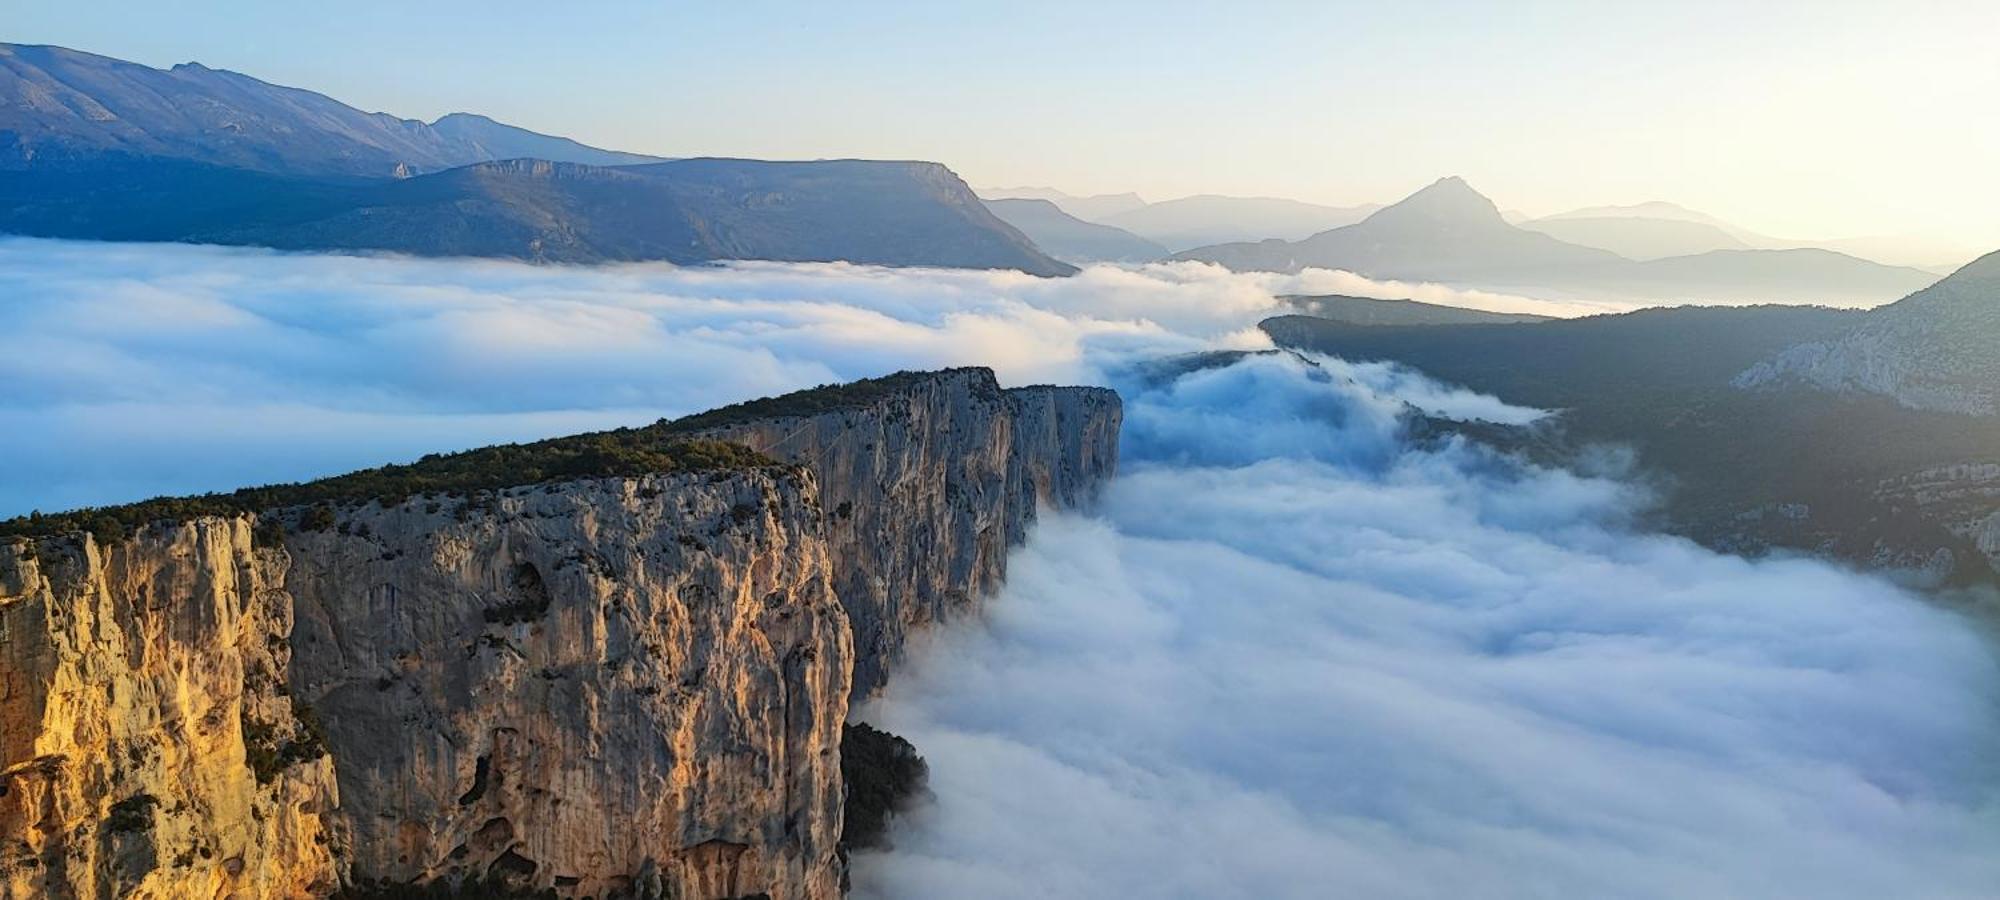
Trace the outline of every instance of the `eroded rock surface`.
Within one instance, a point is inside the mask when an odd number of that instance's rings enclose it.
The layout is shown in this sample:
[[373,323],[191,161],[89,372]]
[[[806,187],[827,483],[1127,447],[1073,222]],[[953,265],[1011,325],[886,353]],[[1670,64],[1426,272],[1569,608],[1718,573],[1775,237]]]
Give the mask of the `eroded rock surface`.
[[[702,428],[797,463],[566,480],[460,495],[441,493],[152,522],[122,540],[72,533],[0,542],[0,774],[0,897],[322,897],[344,886],[483,880],[596,898],[837,898],[842,880],[840,739],[851,692],[876,686],[914,628],[967,608],[1003,576],[1006,548],[1024,537],[1040,502],[1066,507],[1086,501],[1115,468],[1120,407],[1110,391],[1064,388],[1001,389],[985,369],[896,376],[862,391],[770,401],[805,413],[730,417]],[[582,443],[589,453],[690,436],[670,425]]]

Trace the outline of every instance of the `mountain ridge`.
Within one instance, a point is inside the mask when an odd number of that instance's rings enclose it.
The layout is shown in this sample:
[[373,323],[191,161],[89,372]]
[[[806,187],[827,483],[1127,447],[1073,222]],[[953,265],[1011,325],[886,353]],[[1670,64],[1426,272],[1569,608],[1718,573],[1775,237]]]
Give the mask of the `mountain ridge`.
[[1767,302],[1772,300],[1864,304],[1883,302],[1929,283],[1935,277],[1919,270],[1885,266],[1831,251],[1763,250],[1714,250],[1637,262],[1608,250],[1568,243],[1550,235],[1508,223],[1495,204],[1460,178],[1447,176],[1355,224],[1322,232],[1297,242],[1271,240],[1210,246],[1174,255],[1174,259],[1216,263],[1237,271],[1295,272],[1311,267],[1345,270],[1372,278],[1443,282],[1497,290],[1547,290],[1620,296],[1651,301]]

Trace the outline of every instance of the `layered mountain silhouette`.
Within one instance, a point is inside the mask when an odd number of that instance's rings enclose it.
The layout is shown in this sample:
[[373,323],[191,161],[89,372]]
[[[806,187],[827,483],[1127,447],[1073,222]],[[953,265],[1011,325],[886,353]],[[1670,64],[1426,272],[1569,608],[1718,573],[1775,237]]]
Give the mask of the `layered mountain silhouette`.
[[1218,262],[1232,269],[1292,272],[1308,267],[1338,268],[1378,278],[1437,280],[1605,264],[1620,259],[1613,253],[1570,244],[1508,224],[1493,203],[1457,177],[1447,177],[1353,225],[1328,230],[1295,242],[1273,239],[1252,243],[1223,244],[1183,252],[1175,258]]
[[1094,220],[1129,231],[1176,250],[1227,242],[1273,238],[1295,239],[1359,221],[1380,207],[1374,206],[1334,207],[1281,198],[1198,195],[1150,204]]
[[1118,228],[1087,221],[1067,213],[1052,201],[1039,199],[996,199],[985,201],[988,208],[1001,219],[1021,231],[1039,247],[1058,259],[1075,264],[1104,261],[1134,263],[1156,260],[1169,255],[1166,247]]
[[1108,217],[1147,206],[1147,201],[1134,192],[1080,196],[1044,187],[980,188],[977,193],[986,200],[1043,200],[1051,202],[1068,215],[1090,222],[1099,222]]
[[662,260],[680,263],[749,259],[1015,269],[1046,276],[1073,272],[988,211],[957,176],[938,163],[848,160],[801,162],[702,159],[672,160],[601,149],[463,113],[426,123],[357,110],[323,95],[189,63],[165,70],[56,47],[0,45],[0,231],[46,237],[224,243],[300,249],[375,250],[415,254],[493,256],[556,262]]
[[1435,281],[1511,290],[1549,289],[1580,294],[1601,294],[1648,300],[1689,300],[1819,302],[1847,305],[1881,303],[1930,283],[1934,276],[1919,270],[1887,266],[1826,250],[1758,250],[1724,249],[1638,261],[1604,249],[1567,242],[1543,232],[1510,224],[1492,202],[1456,176],[1441,180],[1355,224],[1325,231],[1298,241],[1271,240],[1214,245],[1177,254],[1175,258],[1215,262],[1237,271],[1294,272],[1311,267],[1347,270],[1374,278]]
[[1074,218],[1123,230],[1176,251],[1218,243],[1261,240],[1271,238],[1293,240],[1358,221],[1382,207],[1376,204],[1348,207],[1329,206],[1282,198],[1197,195],[1150,203],[1134,193],[1079,196],[1044,187],[984,188],[978,194],[989,200],[1046,200]]
[[1720,251],[1753,249],[1750,244],[1715,225],[1703,222],[1639,216],[1561,216],[1520,222],[1520,228],[1539,232],[1569,243],[1606,250],[1634,260],[1647,260]]

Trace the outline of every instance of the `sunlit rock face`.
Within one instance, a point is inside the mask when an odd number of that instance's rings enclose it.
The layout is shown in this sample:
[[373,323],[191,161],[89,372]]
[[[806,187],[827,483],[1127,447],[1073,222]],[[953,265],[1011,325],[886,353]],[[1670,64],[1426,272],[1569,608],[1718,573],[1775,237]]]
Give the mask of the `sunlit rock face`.
[[83,535],[0,545],[0,893],[7,897],[284,897],[325,893],[336,886],[345,839],[338,818],[334,767],[285,689],[293,606],[284,584],[288,560],[283,550],[254,548],[247,519],[207,519],[152,528],[110,547]]
[[298,608],[292,687],[323,715],[343,792],[341,813],[354,835],[353,877],[404,882],[473,875],[597,896],[646,888],[672,895],[834,896],[841,871],[834,853],[842,798],[837,760],[852,642],[831,586],[811,476],[792,470],[600,480],[508,491],[478,509],[420,500],[350,512],[336,528],[289,539],[297,560],[290,584]]
[[853,691],[861,697],[880,687],[914,631],[966,609],[1004,578],[1007,549],[1023,541],[1041,503],[1068,509],[1087,503],[1115,471],[1122,410],[1116,393],[1105,389],[1038,386],[1003,391],[989,369],[962,369],[931,374],[870,405],[811,415],[765,418],[711,428],[701,436],[734,442],[811,468],[819,477],[833,559],[835,588],[852,621],[857,647]]
[[1120,410],[1115,393],[1074,387],[1001,390],[986,369],[900,376],[891,387],[803,415],[751,416],[709,429],[799,465],[566,481],[464,496],[420,495],[404,500],[148,525],[113,546],[79,535],[0,544],[0,647],[7,659],[0,717],[0,871],[8,896],[321,897],[342,886],[488,880],[575,897],[837,898],[842,888],[840,737],[852,692],[876,684],[915,628],[969,607],[1002,579],[1006,549],[1023,539],[1040,503],[1069,508],[1088,501],[1115,468]]

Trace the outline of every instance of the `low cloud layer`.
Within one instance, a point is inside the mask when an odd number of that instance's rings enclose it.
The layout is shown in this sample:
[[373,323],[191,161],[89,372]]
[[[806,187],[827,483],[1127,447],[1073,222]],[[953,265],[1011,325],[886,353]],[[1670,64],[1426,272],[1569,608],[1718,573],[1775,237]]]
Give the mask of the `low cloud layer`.
[[1644,498],[1618,481],[1521,468],[1466,446],[1411,453],[1399,440],[1404,403],[1449,416],[1522,423],[1537,415],[1384,366],[1266,355],[1146,391],[1119,373],[1162,352],[1263,345],[1253,326],[1286,293],[1346,292],[1542,312],[1520,301],[1361,281],[1345,274],[1233,275],[1200,264],[1092,269],[1073,279],[825,265],[576,268],[280,254],[261,251],[0,240],[0,305],[11,325],[0,399],[0,515],[322,475],[436,451],[655,420],[754,396],[905,368],[991,364],[1005,382],[1113,382],[1127,395],[1126,468],[1095,518],[1055,516],[1038,529],[984,620],[947,629],[864,715],[913,738],[931,761],[936,801],[898,822],[896,852],[857,857],[857,888],[868,897],[1976,897],[1999,885],[1999,680],[1990,651],[1959,621],[1883,583],[1808,561],[1745,562],[1627,527]]
[[1038,279],[1017,273],[749,263],[712,269],[641,265],[598,268],[542,267],[507,262],[353,257],[175,245],[108,244],[0,238],[0,307],[9,322],[8,352],[0,355],[0,432],[17,437],[0,478],[0,517],[326,475],[440,451],[653,421],[754,397],[909,368],[988,364],[1008,383],[1095,381],[1105,361],[1163,351],[1265,343],[1254,322],[1279,310],[1275,294],[1341,291],[1393,296],[1408,291],[1473,305],[1534,302],[1418,285],[1378,284],[1341,273],[1238,275],[1200,264],[1093,268],[1072,279]]
[[1988,897],[2000,880],[2000,808],[1994,800],[2000,685],[1991,653],[1964,624],[1884,583],[1811,561],[1748,562],[1625,528],[1639,496],[1617,482],[1522,468],[1468,446],[1408,453],[1398,440],[1396,383],[1353,381],[1338,363],[1319,370],[1284,357],[1260,357],[1147,393],[1128,389],[1127,465],[1098,518],[1058,517],[1041,525],[982,622],[944,634],[861,716],[911,738],[930,759],[935,800],[899,821],[893,852],[859,857],[856,882],[866,897]]

